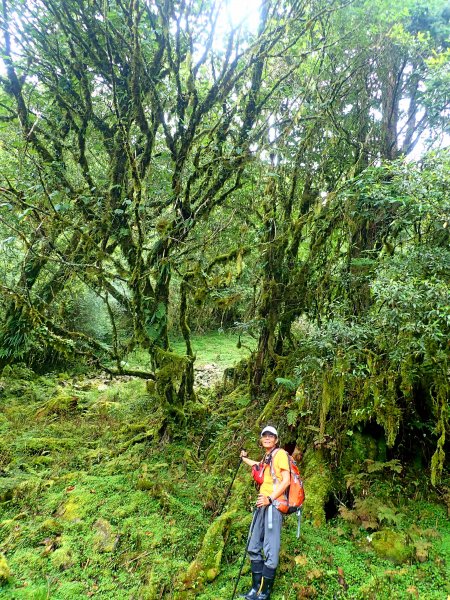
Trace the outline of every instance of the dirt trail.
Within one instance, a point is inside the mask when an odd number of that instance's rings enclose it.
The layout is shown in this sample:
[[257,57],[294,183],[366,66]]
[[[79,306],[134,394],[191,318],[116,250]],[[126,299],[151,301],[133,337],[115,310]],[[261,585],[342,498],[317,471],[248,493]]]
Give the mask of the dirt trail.
[[224,369],[224,367],[219,365],[215,363],[206,363],[208,364],[198,365],[194,366],[194,370],[195,384],[196,387],[211,387],[218,383],[218,382],[222,380]]

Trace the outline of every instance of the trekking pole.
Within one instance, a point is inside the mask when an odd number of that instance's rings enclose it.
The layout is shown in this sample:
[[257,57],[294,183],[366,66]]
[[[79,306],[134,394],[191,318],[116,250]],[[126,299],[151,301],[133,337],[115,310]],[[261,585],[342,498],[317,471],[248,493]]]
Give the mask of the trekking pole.
[[254,512],[248,537],[242,561],[236,581],[231,599],[234,600],[237,588],[243,568],[245,561],[249,545],[252,535],[256,520],[257,515],[260,509],[256,508]]
[[240,456],[239,461],[239,462],[235,471],[231,482],[229,487],[227,491],[221,508],[217,515],[217,517],[221,515],[224,509],[229,496],[234,482],[242,462],[242,458]]

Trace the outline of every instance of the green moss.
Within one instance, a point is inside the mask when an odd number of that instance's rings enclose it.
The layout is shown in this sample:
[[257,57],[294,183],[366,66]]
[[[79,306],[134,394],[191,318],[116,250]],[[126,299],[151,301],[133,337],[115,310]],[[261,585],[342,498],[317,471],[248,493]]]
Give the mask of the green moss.
[[48,518],[41,523],[39,527],[39,532],[45,535],[55,535],[59,534],[63,531],[63,527],[60,521],[56,519],[52,518]]
[[28,479],[20,476],[16,478],[8,478],[0,479],[0,503],[11,501],[15,501],[23,499],[29,496],[35,492],[39,486],[40,481],[34,478]]
[[31,381],[36,378],[36,374],[23,363],[16,363],[18,364],[9,365],[5,366],[2,372],[2,377],[11,380],[27,380]]
[[114,534],[110,523],[106,519],[100,518],[95,522],[93,527],[95,531],[94,538],[94,547],[96,551],[102,553],[106,553],[113,552],[116,546],[118,539],[116,535]]
[[[386,458],[386,442],[383,436],[377,439],[370,435],[361,433],[357,431],[353,431],[351,436],[349,436],[349,442],[342,454],[339,466],[341,477],[341,486],[343,490],[344,477],[352,473],[357,475],[353,478],[352,489],[354,489],[358,480],[358,474],[366,460],[384,462]],[[336,481],[336,486],[340,485]]]
[[221,516],[213,522],[206,533],[200,550],[196,558],[189,567],[186,574],[183,578],[183,585],[185,589],[198,589],[206,583],[214,580],[219,575],[223,549],[228,535],[231,520],[236,515],[235,511],[230,511]]
[[378,449],[376,440],[371,436],[360,433],[356,431],[353,434],[351,442],[350,462],[354,464],[357,460],[361,464],[365,459],[378,460]]
[[157,585],[153,584],[142,586],[139,590],[139,596],[138,596],[140,600],[158,600],[160,597],[160,590]]
[[[12,449],[9,442],[4,439],[0,439],[0,469],[2,469],[8,465],[9,465],[13,457]],[[0,421],[0,434],[3,430],[6,431],[8,427],[8,422],[6,418],[4,418],[5,427],[3,429]],[[0,415],[1,420],[2,415]]]
[[[83,598],[87,596],[86,584],[76,581],[70,581],[68,582],[63,582],[58,585],[58,598],[66,600],[73,600],[77,598]],[[48,589],[47,587],[45,596],[43,596],[43,600],[47,600],[49,596],[48,595]],[[38,600],[34,598],[33,598],[33,600]]]
[[45,585],[39,585],[37,586],[31,585],[16,591],[14,597],[21,600],[48,600],[49,596],[49,587],[48,583]]
[[77,409],[79,399],[76,395],[67,393],[67,390],[58,389],[55,396],[45,401],[38,409],[35,414],[36,420],[40,420],[48,416],[55,415],[59,416],[67,414]]
[[142,421],[144,422],[132,423],[127,423],[121,430],[121,434],[122,434],[128,437],[130,436],[134,436],[140,433],[146,432],[148,428],[148,421]]
[[136,488],[139,490],[143,491],[147,491],[152,490],[155,484],[153,480],[148,479],[144,477],[139,477],[139,478],[136,484]]
[[17,485],[17,481],[9,479],[5,480],[0,480],[0,503],[11,501],[15,490]]
[[26,573],[37,574],[34,576],[39,576],[43,567],[47,561],[41,555],[41,549],[19,548],[14,552],[14,556],[10,558],[10,562],[14,569],[15,572],[16,568],[21,574]]
[[53,567],[58,570],[66,570],[73,566],[75,561],[72,551],[69,547],[64,546],[57,549],[50,555],[50,560]]
[[79,522],[85,515],[86,509],[84,499],[84,495],[76,494],[71,494],[67,500],[58,508],[57,515],[60,519],[64,521],[75,522]]
[[258,420],[258,425],[260,426],[264,424],[273,420],[278,420],[276,418],[280,411],[284,407],[283,396],[285,396],[287,392],[281,386],[272,396],[269,400],[265,405],[263,410]]
[[446,457],[445,453],[446,433],[448,430],[449,416],[450,418],[448,401],[449,395],[449,390],[448,381],[438,383],[435,403],[435,412],[437,416],[436,433],[439,437],[437,441],[437,445],[431,461],[431,481],[434,486],[441,480],[443,472]]
[[413,551],[411,547],[406,544],[405,536],[403,534],[389,530],[383,530],[372,533],[372,540],[371,544],[374,550],[379,557],[388,559],[397,564],[402,564],[410,559]]
[[3,555],[5,554],[0,554],[0,584],[8,582],[11,576],[11,572],[5,556]]
[[40,455],[42,456],[37,456],[30,459],[30,464],[37,468],[41,467],[44,468],[49,466],[54,462],[54,458],[50,456],[44,455]]
[[[251,402],[245,385],[230,394],[203,391],[201,410],[193,404],[185,439],[143,439],[121,451],[122,444],[152,429],[157,432],[164,412],[146,392],[144,383],[124,379],[110,382],[97,377],[86,382],[80,379],[76,384],[81,406],[93,406],[101,397],[111,405],[105,410],[69,411],[60,418],[33,419],[37,409],[60,392],[52,380],[15,381],[17,396],[8,395],[0,407],[0,489],[12,488],[10,499],[0,505],[0,537],[13,577],[0,588],[0,598],[73,600],[91,593],[106,600],[122,597],[152,600],[163,597],[205,600],[230,599],[252,516],[248,510],[256,495],[247,469],[241,466],[226,506],[237,511],[228,524],[216,519],[208,531],[214,512],[220,508],[235,469],[241,443],[253,458],[259,456],[257,419],[265,398],[261,396]],[[371,480],[364,472],[364,483],[371,483],[369,498],[382,494],[402,502],[390,515],[405,514],[396,523],[397,530],[407,536],[415,558],[413,563],[386,569],[386,560],[371,552],[366,527],[369,502],[352,509],[358,518],[349,523],[337,517],[333,523],[324,523],[323,503],[331,496],[331,473],[343,488],[344,477],[328,466],[330,448],[321,451],[306,452],[304,473],[307,497],[303,519],[301,539],[296,539],[296,518],[290,516],[284,524],[281,561],[274,599],[291,595],[330,598],[344,594],[336,570],[342,568],[349,598],[403,598],[408,587],[414,585],[420,598],[440,599],[447,588],[450,540],[449,522],[443,506],[419,501],[433,494],[428,486],[417,483],[409,495],[398,492],[400,486],[409,476],[405,470],[399,479],[386,469],[375,472]],[[117,543],[116,551],[102,551],[94,524],[100,519],[109,523],[108,531]],[[384,460],[372,441],[359,440],[356,454],[349,453],[348,464],[378,453],[374,460]],[[27,385],[34,385],[35,404],[27,405],[20,395]],[[424,529],[435,528],[441,535],[436,537],[410,529],[416,519]],[[332,434],[336,412],[332,402],[326,421],[326,432]],[[283,440],[295,432],[282,421]],[[394,522],[385,509],[382,516],[384,527]],[[319,423],[320,393],[317,399],[315,425]],[[363,593],[365,583],[373,579],[369,595]],[[141,478],[149,491],[135,490]],[[219,341],[212,350],[217,354],[222,351]],[[241,580],[240,590],[247,586],[249,577]],[[314,410],[314,404],[306,404],[302,411]],[[292,407],[279,405],[281,413]],[[23,482],[22,494],[14,494]],[[59,441],[49,448],[48,440]],[[407,503],[415,492],[415,502]],[[246,560],[244,574],[250,568]]]
[[344,394],[344,377],[332,371],[328,373],[326,372],[323,377],[322,391],[320,403],[319,421],[320,425],[320,437],[323,438],[327,422],[327,417],[331,407],[335,405],[338,409],[337,413],[341,411]]
[[18,450],[30,455],[39,455],[53,453],[58,453],[67,448],[73,448],[77,445],[75,440],[67,437],[41,437],[27,436],[15,443]]
[[332,487],[332,478],[329,466],[326,461],[321,450],[310,450],[306,452],[304,459],[305,468],[304,472],[305,494],[304,513],[306,517],[312,519],[314,525],[319,526],[323,525],[326,520],[324,507],[329,497]]

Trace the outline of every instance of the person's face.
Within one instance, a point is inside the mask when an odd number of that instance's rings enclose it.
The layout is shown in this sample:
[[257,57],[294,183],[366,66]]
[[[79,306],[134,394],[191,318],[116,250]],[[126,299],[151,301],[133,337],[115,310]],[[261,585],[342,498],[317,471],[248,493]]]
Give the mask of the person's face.
[[276,446],[277,438],[274,434],[270,433],[264,433],[261,437],[261,443],[266,452],[271,450]]

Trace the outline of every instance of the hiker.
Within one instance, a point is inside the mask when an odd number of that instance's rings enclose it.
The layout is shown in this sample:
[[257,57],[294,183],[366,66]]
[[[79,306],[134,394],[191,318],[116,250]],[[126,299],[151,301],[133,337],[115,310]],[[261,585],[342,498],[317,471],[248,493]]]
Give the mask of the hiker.
[[[266,452],[263,461],[263,470],[258,481],[262,481],[256,503],[257,510],[252,523],[251,535],[248,546],[248,553],[251,563],[252,587],[248,593],[242,596],[248,600],[269,600],[279,559],[281,529],[283,514],[277,509],[278,499],[282,496],[290,482],[290,476],[288,456],[284,450],[278,448],[278,432],[273,426],[265,426],[261,432],[260,443]],[[244,449],[241,453],[241,459],[254,470],[258,470],[260,462],[249,459]]]

